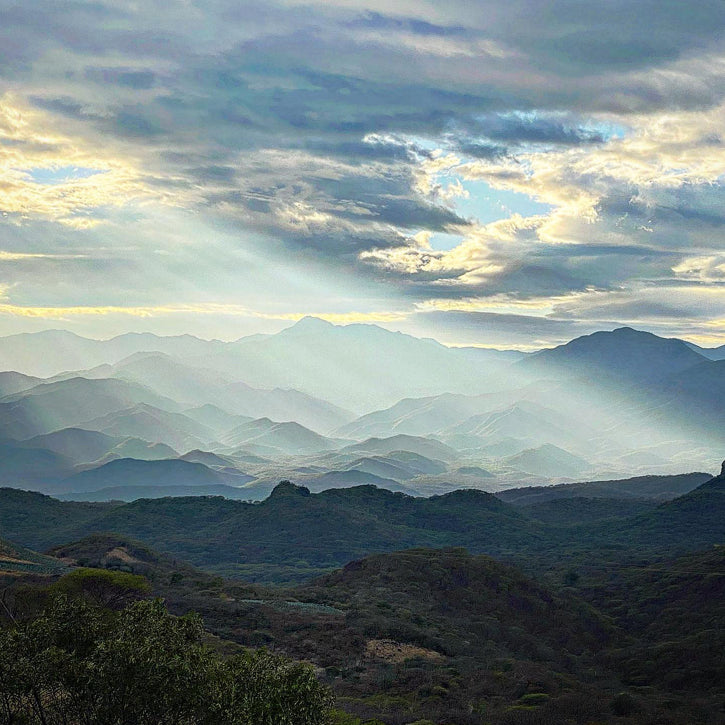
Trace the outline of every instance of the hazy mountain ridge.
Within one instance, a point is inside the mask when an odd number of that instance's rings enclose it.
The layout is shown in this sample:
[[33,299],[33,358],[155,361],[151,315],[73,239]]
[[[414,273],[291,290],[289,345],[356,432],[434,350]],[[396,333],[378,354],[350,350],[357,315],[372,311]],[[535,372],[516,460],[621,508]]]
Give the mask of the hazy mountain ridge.
[[[587,478],[614,478],[648,472],[669,473],[710,465],[724,439],[720,412],[725,401],[721,361],[709,360],[688,344],[625,328],[584,337],[550,350],[526,356],[454,349],[368,325],[337,326],[307,318],[276,335],[240,339],[233,343],[140,335],[95,342],[53,333],[0,340],[0,352],[29,343],[14,353],[19,360],[49,344],[67,344],[67,359],[78,360],[89,350],[87,362],[108,356],[85,374],[64,373],[46,381],[9,373],[0,375],[13,392],[0,399],[0,432],[7,440],[7,463],[0,467],[4,484],[46,490],[74,473],[74,467],[98,466],[118,458],[156,459],[182,457],[188,452],[221,457],[211,468],[225,474],[244,472],[260,483],[249,488],[249,496],[262,496],[279,480],[298,476],[334,481],[334,474],[350,470],[377,477],[392,489],[431,494],[471,485],[491,492],[527,484]],[[372,396],[387,396],[394,389],[407,395],[390,406],[350,420],[352,413],[307,392],[281,388],[291,376],[310,391],[325,377],[334,396],[364,386]],[[434,369],[441,394],[412,397],[424,376],[431,383]],[[270,388],[252,388],[253,370],[263,371]],[[20,449],[30,445],[38,452],[34,466]],[[395,370],[381,372],[379,360],[395,360]],[[421,456],[420,466],[399,459],[401,454]],[[444,390],[461,384],[466,393]],[[407,384],[402,373],[404,366],[411,374]],[[645,381],[647,368],[655,372]]]

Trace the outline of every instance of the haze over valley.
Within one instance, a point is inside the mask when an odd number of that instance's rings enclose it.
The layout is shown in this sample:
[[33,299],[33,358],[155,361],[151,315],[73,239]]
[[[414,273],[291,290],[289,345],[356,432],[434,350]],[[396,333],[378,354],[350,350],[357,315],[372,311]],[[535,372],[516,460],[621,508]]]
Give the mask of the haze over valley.
[[123,500],[170,495],[218,495],[251,500],[264,499],[281,479],[291,480],[313,491],[368,484],[421,497],[467,487],[492,492],[514,487],[713,469],[725,442],[720,422],[725,393],[722,349],[706,349],[627,328],[585,336],[558,347],[527,354],[506,351],[455,348],[362,324],[339,326],[309,317],[276,334],[228,343],[193,338],[127,335],[100,342],[57,330],[0,339],[0,361],[9,370],[0,374],[1,484],[81,500]]

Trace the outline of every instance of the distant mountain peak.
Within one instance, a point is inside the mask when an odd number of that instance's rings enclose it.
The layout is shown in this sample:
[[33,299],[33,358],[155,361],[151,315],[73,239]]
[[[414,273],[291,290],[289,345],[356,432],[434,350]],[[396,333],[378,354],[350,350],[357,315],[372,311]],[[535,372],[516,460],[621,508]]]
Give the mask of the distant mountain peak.
[[536,353],[518,363],[523,369],[542,369],[547,365],[552,372],[556,368],[590,374],[594,372],[639,382],[644,381],[649,383],[683,371],[705,361],[705,358],[681,340],[674,338],[663,338],[651,333],[622,326],[612,331],[600,331],[577,338],[559,346]]
[[309,315],[300,319],[293,325],[285,330],[285,332],[291,331],[293,330],[299,332],[307,332],[319,330],[328,330],[337,326],[321,318]]

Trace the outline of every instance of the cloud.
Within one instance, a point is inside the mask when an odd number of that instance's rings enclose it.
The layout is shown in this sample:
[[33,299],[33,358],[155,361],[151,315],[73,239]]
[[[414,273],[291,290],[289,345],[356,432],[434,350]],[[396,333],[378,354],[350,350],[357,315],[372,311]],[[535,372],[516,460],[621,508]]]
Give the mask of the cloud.
[[[583,0],[514,0],[476,4],[455,0],[388,3],[344,0],[257,3],[216,0],[199,3],[36,2],[32,6],[0,2],[3,18],[0,34],[0,213],[0,280],[19,307],[118,307],[125,293],[131,309],[157,309],[185,295],[185,304],[219,303],[257,309],[252,299],[275,287],[275,270],[284,267],[289,281],[283,314],[310,309],[332,316],[431,304],[426,315],[456,313],[456,320],[482,311],[435,307],[465,300],[549,301],[550,315],[579,315],[583,324],[607,314],[591,295],[607,295],[610,313],[665,322],[709,308],[708,287],[722,278],[723,179],[725,175],[725,7],[720,0],[704,0],[693,7],[658,1],[596,3]],[[689,299],[683,307],[647,298],[637,307],[615,297],[680,285]],[[515,194],[543,205],[542,213],[516,212]],[[311,280],[335,302],[325,308]],[[80,273],[90,290],[82,292],[73,281]],[[490,191],[491,203],[477,197],[483,186]]]

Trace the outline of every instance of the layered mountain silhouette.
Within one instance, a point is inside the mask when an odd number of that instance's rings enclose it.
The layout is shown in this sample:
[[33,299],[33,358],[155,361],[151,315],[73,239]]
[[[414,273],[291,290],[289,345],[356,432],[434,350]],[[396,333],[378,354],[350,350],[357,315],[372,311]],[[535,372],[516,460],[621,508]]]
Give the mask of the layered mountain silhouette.
[[[291,479],[315,488],[354,481],[430,495],[467,485],[491,491],[584,477],[610,480],[649,473],[670,474],[709,466],[725,443],[721,412],[725,399],[721,353],[628,328],[592,334],[535,354],[456,349],[369,325],[339,326],[307,317],[279,333],[226,342],[182,336],[126,335],[101,342],[58,331],[0,338],[0,362],[15,368],[0,374],[0,436],[5,454],[0,464],[0,480],[7,486],[57,492],[60,482],[119,459],[152,460],[176,459],[202,465],[223,476],[249,477],[247,495],[261,499],[281,479]],[[207,481],[205,485],[227,486],[227,481]],[[163,485],[185,486],[185,482],[166,480]],[[124,488],[121,480],[101,488]]]

